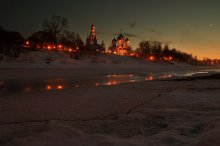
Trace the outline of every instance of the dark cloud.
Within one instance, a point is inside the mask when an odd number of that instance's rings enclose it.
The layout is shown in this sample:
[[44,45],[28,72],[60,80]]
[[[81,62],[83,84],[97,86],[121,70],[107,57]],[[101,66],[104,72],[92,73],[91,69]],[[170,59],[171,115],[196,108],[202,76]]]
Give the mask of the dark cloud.
[[127,26],[130,28],[133,28],[137,25],[136,22],[132,22],[134,23],[128,23],[124,25]]
[[155,29],[150,28],[147,30],[153,33],[158,31]]
[[96,32],[96,34],[101,35],[105,35],[105,33],[101,32]]
[[145,38],[141,36],[136,34],[126,33],[113,33],[114,36],[118,36],[118,35],[122,34],[126,37],[132,38],[130,37],[137,38]]

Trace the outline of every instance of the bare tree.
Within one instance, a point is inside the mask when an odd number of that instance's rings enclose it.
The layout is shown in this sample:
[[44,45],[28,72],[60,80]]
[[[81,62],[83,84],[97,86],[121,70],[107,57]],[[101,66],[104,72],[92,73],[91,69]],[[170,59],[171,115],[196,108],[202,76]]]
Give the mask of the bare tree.
[[56,49],[57,49],[58,43],[60,40],[62,32],[67,28],[68,28],[68,20],[66,18],[59,16],[53,16],[49,19],[45,19],[43,22],[43,25],[42,26],[44,31],[49,32],[53,34],[55,38],[55,43],[54,41],[55,45]]

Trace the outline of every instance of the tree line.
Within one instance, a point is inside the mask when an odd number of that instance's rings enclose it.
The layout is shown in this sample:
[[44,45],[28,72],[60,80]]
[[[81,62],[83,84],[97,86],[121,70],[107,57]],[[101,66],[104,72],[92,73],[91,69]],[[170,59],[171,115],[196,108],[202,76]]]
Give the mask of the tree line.
[[[44,20],[43,21],[41,29],[33,33],[25,39],[19,32],[12,31],[8,31],[0,27],[0,53],[2,53],[9,56],[18,57],[25,43],[25,40],[28,40],[29,47],[34,49],[39,48],[45,48],[49,44],[53,44],[55,50],[59,50],[59,43],[66,47],[81,50],[86,50],[88,49],[85,45],[79,34],[69,30],[68,24],[68,20],[64,17],[58,16],[53,16]],[[168,60],[186,62],[192,63],[193,62],[198,62],[198,59],[191,54],[186,53],[181,51],[174,48],[170,48],[168,44],[164,44],[159,41],[141,41],[139,45],[135,52],[136,52],[142,57],[149,59],[164,61],[170,61]],[[97,51],[97,47],[102,49],[100,50],[105,50],[105,45],[103,41],[102,44],[95,47],[89,50]]]
[[168,44],[163,44],[162,42],[158,41],[143,41],[139,43],[139,48],[138,46],[137,51],[140,55],[141,56],[145,58],[157,60],[166,61],[172,60],[173,61],[190,62],[194,62],[198,59],[191,54],[186,53],[179,50],[177,50],[174,48],[171,49]]
[[51,18],[47,18],[43,21],[42,26],[42,30],[35,32],[28,37],[27,40],[30,42],[31,48],[44,48],[44,45],[47,44],[54,44],[56,50],[58,50],[59,44],[62,44],[66,46],[64,47],[74,48],[79,47],[77,48],[83,49],[84,45],[84,43],[81,38],[79,34],[72,31],[68,30],[68,21],[65,17],[57,16],[52,16]]
[[13,31],[8,31],[4,29],[1,26],[0,28],[0,53],[10,56],[14,57],[18,57],[18,55],[19,55],[22,48],[22,46],[24,42],[24,38],[20,33]]

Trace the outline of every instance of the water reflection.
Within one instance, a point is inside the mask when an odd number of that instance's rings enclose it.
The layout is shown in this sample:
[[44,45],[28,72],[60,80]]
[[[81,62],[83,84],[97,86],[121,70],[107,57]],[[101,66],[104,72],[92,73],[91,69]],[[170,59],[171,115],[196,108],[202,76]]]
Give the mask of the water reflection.
[[52,86],[51,85],[47,85],[46,88],[46,90],[52,90]]
[[145,78],[145,81],[150,81],[154,80],[154,77],[153,76],[149,76]]
[[116,81],[109,81],[105,83],[102,84],[104,85],[111,86],[118,85],[120,83]]
[[192,76],[204,74],[208,74],[210,72],[207,72],[203,71],[205,72],[201,71],[199,72],[192,72],[184,74],[183,76],[188,77],[192,77]]
[[168,79],[174,77],[170,74],[166,74],[159,77],[161,79]]
[[100,86],[102,84],[98,83],[95,83],[95,86]]
[[7,84],[7,88],[8,90],[3,91],[5,92],[9,92],[14,94],[17,93],[21,92],[29,94],[30,93],[35,93],[43,91],[62,91],[66,89],[71,89],[83,87],[98,86],[115,86],[120,84],[129,83],[141,82],[157,80],[161,80],[173,78],[183,77],[187,76],[202,75],[210,73],[209,71],[198,71],[196,72],[191,72],[179,74],[177,73],[154,74],[116,74],[104,76],[97,77],[95,78],[83,79],[77,80],[79,79],[61,79],[63,78],[55,79],[51,79],[44,81],[45,80],[39,81],[34,81],[32,80],[25,82],[23,80],[17,81],[8,81]]
[[115,86],[120,84],[140,82],[149,81],[160,79],[164,79],[174,77],[170,74],[160,75],[154,75],[150,74],[146,75],[122,74],[116,75],[118,74],[112,74],[114,75],[109,75],[101,77],[89,79],[90,80],[79,80],[81,81],[70,79],[64,79],[60,78],[56,79],[51,79],[44,81],[29,81],[25,84],[24,81],[16,82],[17,83],[11,82],[9,84],[9,91],[21,92],[26,93],[32,93],[44,91],[62,91],[65,89],[77,88],[81,87],[96,86]]
[[79,88],[80,86],[79,85],[75,85],[75,88]]
[[24,90],[24,92],[28,93],[32,91],[32,88],[30,87],[25,87]]
[[61,85],[58,85],[56,88],[56,89],[61,90],[65,87]]

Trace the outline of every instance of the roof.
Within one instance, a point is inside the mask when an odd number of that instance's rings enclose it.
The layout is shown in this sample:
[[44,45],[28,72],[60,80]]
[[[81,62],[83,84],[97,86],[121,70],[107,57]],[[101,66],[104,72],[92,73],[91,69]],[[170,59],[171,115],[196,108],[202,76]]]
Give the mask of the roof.
[[111,41],[113,42],[116,42],[117,40],[115,38]]
[[124,39],[124,36],[121,34],[120,34],[117,39],[119,40],[120,39]]
[[126,40],[126,42],[130,40],[127,38],[126,38],[125,42]]

